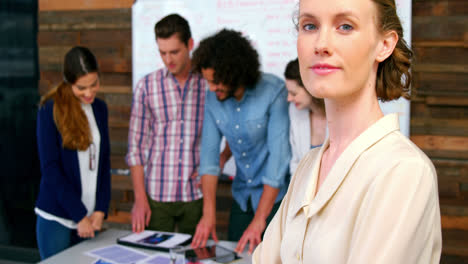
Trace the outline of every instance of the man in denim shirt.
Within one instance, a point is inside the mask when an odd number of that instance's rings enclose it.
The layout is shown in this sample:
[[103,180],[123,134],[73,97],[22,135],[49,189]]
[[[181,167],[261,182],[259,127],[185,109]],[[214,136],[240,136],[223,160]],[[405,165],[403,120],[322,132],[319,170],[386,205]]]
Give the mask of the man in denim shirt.
[[215,226],[216,222],[216,189],[218,176],[221,172],[219,162],[221,136],[225,137],[235,158],[237,172],[232,187],[234,200],[231,212],[229,227],[229,240],[238,241],[236,252],[242,252],[246,244],[249,243],[249,253],[261,241],[261,237],[268,223],[274,215],[287,189],[288,164],[291,157],[289,142],[289,124],[287,94],[284,81],[273,75],[260,72],[258,54],[247,39],[239,32],[228,30],[223,30],[203,40],[193,55],[194,70],[201,73],[208,82],[210,90],[206,96],[205,112],[203,125],[200,166],[199,173],[202,177],[203,207],[203,216],[198,224],[192,244],[193,247],[204,246],[210,235],[217,241]]

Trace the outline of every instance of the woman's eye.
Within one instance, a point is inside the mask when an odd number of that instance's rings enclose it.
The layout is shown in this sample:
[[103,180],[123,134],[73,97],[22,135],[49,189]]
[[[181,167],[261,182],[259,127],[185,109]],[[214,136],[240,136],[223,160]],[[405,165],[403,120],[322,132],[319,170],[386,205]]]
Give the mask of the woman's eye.
[[338,28],[345,31],[349,31],[353,29],[354,28],[350,25],[348,24],[344,24],[342,25]]
[[305,24],[303,27],[304,30],[307,31],[315,30],[316,28],[317,27],[313,24]]
[[308,31],[313,30],[317,28],[314,24],[306,24],[308,25],[304,25],[304,29]]

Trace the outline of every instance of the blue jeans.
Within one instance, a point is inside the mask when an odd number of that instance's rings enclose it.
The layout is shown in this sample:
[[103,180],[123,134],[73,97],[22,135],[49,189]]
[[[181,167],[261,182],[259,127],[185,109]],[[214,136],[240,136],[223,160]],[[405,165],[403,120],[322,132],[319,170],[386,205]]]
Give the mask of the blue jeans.
[[37,214],[36,233],[37,242],[41,259],[45,259],[60,252],[61,251],[78,243],[83,240],[78,235],[76,229],[70,229],[55,221],[51,221],[43,218]]

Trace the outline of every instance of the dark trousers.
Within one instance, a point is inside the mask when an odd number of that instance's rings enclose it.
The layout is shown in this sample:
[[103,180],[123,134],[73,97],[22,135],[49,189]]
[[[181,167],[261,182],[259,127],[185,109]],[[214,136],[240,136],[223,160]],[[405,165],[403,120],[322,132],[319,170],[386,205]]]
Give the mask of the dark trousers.
[[196,227],[202,215],[203,199],[201,199],[189,202],[157,202],[148,197],[149,204],[152,212],[150,222],[148,229],[161,231],[174,232],[176,225],[178,229],[177,231],[181,233],[194,234]]
[[[253,219],[255,215],[255,211],[252,209],[250,198],[247,203],[247,211],[242,211],[238,203],[234,200],[232,204],[229,222],[228,233],[228,240],[233,241],[239,241],[244,232],[247,228],[250,223]],[[266,220],[266,224],[268,225],[274,216],[280,205],[282,201],[278,201],[280,202],[275,203],[269,215]],[[263,239],[263,233],[262,236]]]

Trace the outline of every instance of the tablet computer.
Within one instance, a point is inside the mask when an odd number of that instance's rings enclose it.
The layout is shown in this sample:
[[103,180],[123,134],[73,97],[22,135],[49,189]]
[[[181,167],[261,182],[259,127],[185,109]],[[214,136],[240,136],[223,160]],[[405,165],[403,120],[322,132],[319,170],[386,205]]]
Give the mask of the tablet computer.
[[231,250],[218,245],[212,245],[204,247],[196,248],[190,248],[185,251],[185,256],[188,261],[195,262],[201,260],[213,260],[219,263],[230,263],[241,258],[235,252]]
[[146,230],[140,233],[131,233],[125,236],[121,237],[117,239],[117,243],[120,244],[158,250],[165,251],[169,251],[169,249],[176,246],[187,245],[191,240],[191,235],[187,234],[168,232],[156,231],[150,230]]

